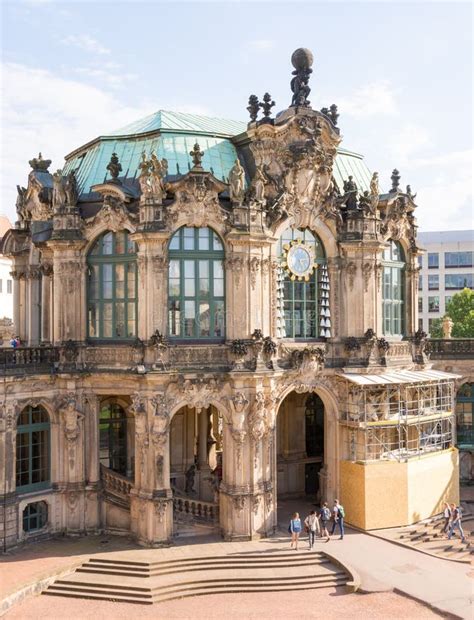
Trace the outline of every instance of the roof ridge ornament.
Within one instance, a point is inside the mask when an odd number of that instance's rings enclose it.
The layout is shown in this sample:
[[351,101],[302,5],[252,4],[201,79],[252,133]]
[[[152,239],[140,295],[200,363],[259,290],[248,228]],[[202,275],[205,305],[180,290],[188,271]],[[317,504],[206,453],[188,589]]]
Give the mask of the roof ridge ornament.
[[308,49],[304,48],[299,48],[294,51],[291,57],[292,66],[296,69],[292,73],[293,77],[290,84],[293,95],[291,107],[306,107],[310,108],[310,102],[307,98],[311,91],[311,90],[308,84],[310,76],[313,70],[311,68],[314,60],[312,52]]
[[193,167],[191,171],[203,171],[202,162],[202,157],[204,156],[204,152],[200,150],[199,142],[196,142],[193,148],[188,154],[191,155],[193,163]]
[[252,93],[249,97],[247,111],[248,111],[250,116],[251,122],[256,122],[259,111],[261,105],[257,96],[253,94]]
[[263,97],[263,101],[258,103],[259,107],[263,109],[263,116],[262,123],[266,123],[271,122],[270,116],[271,114],[271,108],[275,106],[275,101],[273,101],[271,96],[267,91]]
[[392,187],[389,191],[389,193],[396,193],[399,191],[400,179],[401,177],[399,171],[396,169],[394,169],[391,176],[392,186]]

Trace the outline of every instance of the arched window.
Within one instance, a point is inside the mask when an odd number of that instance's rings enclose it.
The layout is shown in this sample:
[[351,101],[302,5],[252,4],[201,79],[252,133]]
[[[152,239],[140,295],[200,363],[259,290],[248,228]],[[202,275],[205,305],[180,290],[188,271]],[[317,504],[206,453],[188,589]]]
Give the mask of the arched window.
[[100,463],[106,467],[114,471],[123,475],[127,475],[127,458],[128,454],[127,447],[127,416],[125,411],[122,406],[117,403],[111,402],[104,402],[100,410],[99,429],[99,443]]
[[388,247],[384,250],[382,263],[383,267],[383,335],[399,336],[403,335],[405,327],[404,314],[404,278],[405,262],[403,250],[398,242],[391,240]]
[[223,245],[218,235],[209,228],[183,227],[174,234],[169,245],[169,281],[168,300],[169,333],[170,337],[189,339],[225,339],[225,298],[224,253]]
[[121,231],[116,233],[106,232],[97,239],[88,256],[88,337],[95,339],[135,339],[137,332],[137,267],[135,243],[131,240],[127,231]]
[[457,446],[461,448],[466,448],[471,449],[474,445],[474,427],[473,423],[474,415],[474,383],[467,383],[462,385],[457,394],[456,401],[457,440]]
[[281,266],[279,280],[277,284],[278,304],[277,311],[279,315],[278,335],[282,337],[303,339],[307,338],[330,337],[331,333],[331,326],[329,304],[329,281],[324,250],[322,243],[317,236],[307,229],[303,230],[288,228],[278,241],[277,252]]
[[16,490],[24,492],[44,489],[50,487],[50,423],[48,415],[44,408],[40,406],[28,406],[20,413],[17,423],[16,446]]

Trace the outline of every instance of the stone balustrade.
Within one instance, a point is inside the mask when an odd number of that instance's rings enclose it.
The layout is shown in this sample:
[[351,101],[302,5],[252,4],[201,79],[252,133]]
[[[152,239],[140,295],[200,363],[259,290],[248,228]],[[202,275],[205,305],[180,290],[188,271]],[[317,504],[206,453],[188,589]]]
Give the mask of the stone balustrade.
[[51,346],[25,347],[21,346],[18,348],[0,348],[0,371],[4,374],[14,374],[23,373],[26,369],[30,369],[35,372],[45,370],[49,372],[53,372],[60,359],[60,355],[59,348]]
[[106,498],[126,508],[130,509],[130,492],[133,486],[133,481],[118,473],[113,471],[101,464],[100,466],[101,482],[102,480],[104,494]]
[[185,516],[185,517],[189,517],[196,521],[200,521],[208,523],[217,523],[219,516],[219,508],[217,503],[202,501],[204,500],[195,499],[187,497],[174,496],[173,501],[174,515],[175,519]]
[[450,359],[454,360],[459,359],[474,359],[474,339],[433,339],[429,340],[430,352],[430,360],[443,359]]

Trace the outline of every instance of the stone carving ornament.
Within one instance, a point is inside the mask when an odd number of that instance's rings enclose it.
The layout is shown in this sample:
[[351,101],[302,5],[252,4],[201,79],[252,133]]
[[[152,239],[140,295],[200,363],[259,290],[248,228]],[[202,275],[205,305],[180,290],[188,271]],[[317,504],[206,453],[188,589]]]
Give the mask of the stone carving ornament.
[[79,437],[80,431],[80,427],[79,423],[85,416],[77,409],[75,396],[71,394],[66,397],[60,410],[64,426],[64,433],[68,442],[75,443]]
[[229,192],[231,201],[235,204],[241,205],[244,199],[245,191],[245,172],[239,160],[240,159],[236,159],[234,165],[231,169],[229,173]]

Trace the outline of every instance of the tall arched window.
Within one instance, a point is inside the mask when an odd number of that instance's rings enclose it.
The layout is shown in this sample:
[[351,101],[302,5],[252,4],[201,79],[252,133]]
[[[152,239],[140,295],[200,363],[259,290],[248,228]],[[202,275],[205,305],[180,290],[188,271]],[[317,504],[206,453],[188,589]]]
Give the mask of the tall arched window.
[[225,298],[224,253],[222,242],[216,233],[210,228],[183,227],[174,234],[169,245],[169,284],[168,297],[169,333],[171,337],[190,339],[225,339]]
[[456,401],[457,438],[457,447],[472,449],[474,445],[474,383],[463,384],[457,394]]
[[383,335],[399,336],[403,335],[405,327],[404,314],[404,277],[405,263],[404,254],[401,246],[398,242],[391,240],[388,247],[384,250],[382,263],[383,267]]
[[39,490],[50,487],[50,422],[46,410],[40,406],[28,406],[20,413],[17,423],[16,446],[16,489],[21,492]]
[[104,402],[100,410],[99,425],[99,445],[100,463],[110,469],[123,475],[127,475],[127,434],[128,422],[126,413],[122,406],[117,403],[111,402]]
[[329,281],[324,250],[322,243],[317,236],[307,229],[303,230],[289,228],[282,235],[278,242],[277,253],[280,259],[281,268],[279,281],[277,284],[279,321],[278,330],[279,337],[296,338],[308,338],[329,337],[331,333],[331,326],[329,304]]
[[137,267],[135,243],[131,240],[127,231],[121,231],[116,233],[106,232],[97,239],[88,256],[88,337],[95,339],[135,339],[137,332]]

